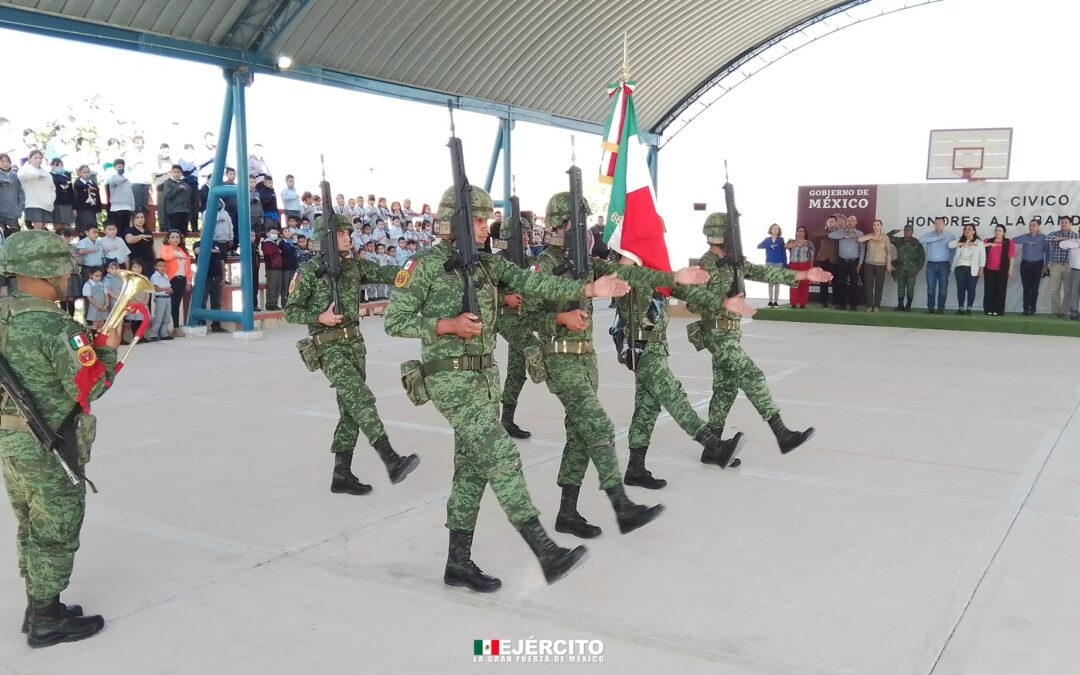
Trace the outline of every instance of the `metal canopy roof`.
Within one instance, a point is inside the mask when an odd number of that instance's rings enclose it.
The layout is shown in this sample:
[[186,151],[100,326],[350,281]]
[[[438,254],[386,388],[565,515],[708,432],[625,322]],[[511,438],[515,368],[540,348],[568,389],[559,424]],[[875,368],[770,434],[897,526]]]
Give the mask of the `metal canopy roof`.
[[294,65],[282,75],[432,102],[444,102],[447,94],[460,97],[461,107],[589,131],[601,129],[609,109],[603,87],[620,75],[623,31],[628,33],[631,78],[638,82],[637,110],[640,128],[660,133],[689,98],[756,49],[821,17],[867,1],[863,0],[559,0],[507,1],[445,0],[0,0],[0,26],[74,38],[224,65],[246,64],[258,71],[275,71],[278,54],[292,57]]

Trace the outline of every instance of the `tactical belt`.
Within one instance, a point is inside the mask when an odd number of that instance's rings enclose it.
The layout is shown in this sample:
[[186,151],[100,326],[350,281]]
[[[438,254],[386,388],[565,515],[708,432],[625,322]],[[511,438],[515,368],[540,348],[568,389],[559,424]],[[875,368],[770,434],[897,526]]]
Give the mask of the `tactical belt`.
[[486,354],[478,356],[463,356],[439,360],[423,364],[421,368],[424,377],[447,371],[478,371],[491,367],[494,363],[493,354]]
[[544,355],[559,354],[569,354],[580,355],[593,353],[593,345],[592,341],[581,341],[563,340],[547,343],[542,346],[542,352]]
[[347,326],[325,331],[311,336],[312,341],[317,347],[338,340],[363,337],[358,326]]
[[509,306],[504,305],[499,308],[499,316],[507,316],[505,315],[513,316],[523,316],[523,307],[520,306],[516,308],[509,307]]
[[663,338],[662,334],[649,330],[638,329],[636,332],[634,339],[637,342],[650,342],[659,341]]
[[722,318],[720,319],[702,319],[699,323],[702,330],[721,330],[738,331],[741,327],[741,321],[738,319]]
[[22,417],[15,415],[0,415],[0,431],[7,431],[31,433],[26,421]]

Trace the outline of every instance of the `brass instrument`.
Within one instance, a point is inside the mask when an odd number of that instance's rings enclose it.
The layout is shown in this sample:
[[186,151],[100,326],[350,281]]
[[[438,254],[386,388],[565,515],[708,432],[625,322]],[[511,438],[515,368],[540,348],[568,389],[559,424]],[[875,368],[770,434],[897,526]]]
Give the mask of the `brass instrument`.
[[[154,291],[154,285],[144,276],[128,270],[119,270],[118,274],[123,282],[120,294],[107,318],[98,333],[107,334],[122,327],[125,318],[132,300],[140,294]],[[141,338],[141,335],[135,335],[132,342],[119,362],[124,362]],[[144,316],[144,322],[148,321],[149,317]]]

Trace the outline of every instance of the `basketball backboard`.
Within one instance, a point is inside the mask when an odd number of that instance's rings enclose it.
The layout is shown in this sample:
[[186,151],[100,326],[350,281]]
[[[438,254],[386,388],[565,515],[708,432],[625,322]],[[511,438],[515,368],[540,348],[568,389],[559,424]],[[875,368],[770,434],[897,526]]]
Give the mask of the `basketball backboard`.
[[1008,179],[1011,154],[1012,128],[984,128],[980,129],[961,129],[931,130],[928,151],[927,180],[946,180],[965,179],[969,180]]

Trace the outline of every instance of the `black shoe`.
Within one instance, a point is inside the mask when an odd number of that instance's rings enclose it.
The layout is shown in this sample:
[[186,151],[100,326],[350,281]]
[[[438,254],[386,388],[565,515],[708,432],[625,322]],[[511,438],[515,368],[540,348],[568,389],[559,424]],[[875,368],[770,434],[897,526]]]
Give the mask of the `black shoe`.
[[501,589],[501,580],[485,574],[471,559],[471,549],[473,538],[473,531],[459,531],[451,530],[449,538],[449,552],[444,574],[444,583],[451,586],[463,586],[475,592],[488,593]]
[[587,549],[583,546],[578,546],[572,550],[559,547],[550,539],[537,518],[533,518],[522,526],[519,531],[537,558],[541,566],[548,584],[552,584],[566,575],[586,557]]
[[174,339],[174,337],[170,335],[159,338],[160,341],[170,341]]
[[904,311],[904,308],[902,304],[898,304],[895,309],[894,311],[896,311],[900,312]]
[[651,507],[636,504],[630,501],[622,484],[618,484],[606,490],[616,514],[620,532],[626,534],[643,526],[654,520],[662,514],[665,508],[661,503]]
[[957,316],[958,315],[964,315],[965,312],[963,308],[961,308],[956,311]]
[[32,600],[29,620],[27,642],[30,647],[36,648],[49,646],[65,642],[72,642],[89,638],[103,629],[105,622],[102,616],[98,615],[84,617],[74,615],[65,609],[58,596],[45,600]]
[[527,439],[531,437],[531,433],[522,429],[515,423],[514,418],[516,410],[516,405],[503,404],[502,409],[501,423],[509,436],[516,439]]
[[555,522],[555,531],[573,535],[580,538],[589,539],[597,537],[602,534],[601,528],[591,524],[577,512],[577,503],[580,490],[580,486],[561,486],[562,492],[560,509]]
[[706,427],[694,438],[704,446],[700,461],[705,464],[714,464],[724,468],[737,466],[736,462],[742,463],[736,458],[745,442],[743,433],[739,432],[733,437],[726,441],[722,439],[723,428],[713,429]]
[[815,429],[811,427],[803,431],[794,431],[787,429],[778,413],[771,419],[768,422],[776,437],[782,454],[786,454],[795,449],[813,437],[815,433]]
[[225,334],[230,333],[230,331],[217,324],[212,324],[210,328],[209,327],[209,332],[214,333],[218,333]]
[[624,484],[627,485],[641,487],[654,490],[661,489],[667,485],[667,481],[663,479],[654,478],[650,471],[646,468],[644,463],[647,448],[630,448],[630,457],[624,477]]
[[419,465],[420,459],[415,453],[404,457],[397,454],[393,449],[387,437],[383,437],[374,444],[374,448],[386,467],[392,484],[400,483]]
[[351,471],[353,452],[335,453],[335,466],[332,478],[331,493],[342,493],[354,495],[364,495],[372,492],[372,486],[361,483]]
[[[30,618],[32,610],[33,600],[28,593],[27,598],[27,606],[24,615],[24,620],[21,627],[21,631],[24,635],[29,632]],[[83,616],[83,608],[79,605],[75,604],[71,605],[66,605],[60,603],[64,611],[73,616],[78,617]]]

